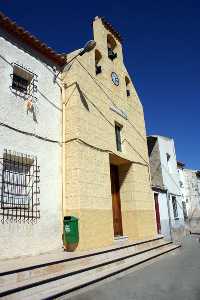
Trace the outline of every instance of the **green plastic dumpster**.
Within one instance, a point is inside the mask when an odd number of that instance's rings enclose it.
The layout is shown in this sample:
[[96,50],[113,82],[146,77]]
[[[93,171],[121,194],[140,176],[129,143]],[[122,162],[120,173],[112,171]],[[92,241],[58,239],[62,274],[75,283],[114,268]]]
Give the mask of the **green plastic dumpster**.
[[74,251],[76,248],[78,244],[79,240],[78,220],[79,219],[73,216],[65,216],[63,222],[63,237],[64,249],[68,251]]

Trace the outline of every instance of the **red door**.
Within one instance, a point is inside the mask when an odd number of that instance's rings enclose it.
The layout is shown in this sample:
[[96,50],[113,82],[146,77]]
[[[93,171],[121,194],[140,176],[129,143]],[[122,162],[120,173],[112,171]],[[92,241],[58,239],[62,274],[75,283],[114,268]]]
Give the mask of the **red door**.
[[157,232],[160,233],[161,233],[161,227],[160,218],[159,205],[158,198],[158,194],[155,193],[154,195],[155,205],[156,218],[157,224]]

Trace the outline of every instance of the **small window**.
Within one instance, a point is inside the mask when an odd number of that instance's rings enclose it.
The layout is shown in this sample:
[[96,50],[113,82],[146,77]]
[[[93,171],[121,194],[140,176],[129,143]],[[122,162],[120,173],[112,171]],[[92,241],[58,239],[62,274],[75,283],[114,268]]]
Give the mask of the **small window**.
[[174,219],[178,219],[178,212],[177,205],[177,201],[175,196],[172,196],[172,202],[174,217]]
[[115,125],[115,129],[116,143],[117,151],[121,151],[120,152],[122,151],[121,136],[121,131],[122,127],[120,125],[116,124]]
[[102,72],[102,68],[100,64],[100,60],[101,62],[102,57],[101,53],[97,50],[95,50],[95,69],[96,75],[100,74]]
[[126,87],[126,92],[128,98],[130,95],[130,81],[128,77],[126,75],[125,79]]
[[12,89],[13,89],[21,93],[28,94],[29,94],[30,90],[30,86],[33,76],[33,75],[26,70],[22,68],[17,65],[14,65],[13,70],[12,85]]
[[168,153],[166,153],[167,161],[168,163],[170,159],[170,154]]
[[29,81],[15,74],[13,74],[12,88],[16,90],[21,92],[26,93],[28,92]]
[[187,213],[186,204],[183,200],[182,202],[182,206],[183,210],[184,220],[187,220],[188,216]]
[[179,181],[179,184],[182,189],[183,187],[183,182],[181,181]]
[[167,163],[167,165],[169,173],[172,173],[172,166],[171,163],[172,165],[171,157],[169,153],[166,153]]
[[112,61],[116,58],[117,58],[117,54],[114,50],[116,49],[117,45],[116,41],[115,40],[112,36],[112,35],[109,34],[107,37],[107,41],[108,55],[109,59],[113,60]]

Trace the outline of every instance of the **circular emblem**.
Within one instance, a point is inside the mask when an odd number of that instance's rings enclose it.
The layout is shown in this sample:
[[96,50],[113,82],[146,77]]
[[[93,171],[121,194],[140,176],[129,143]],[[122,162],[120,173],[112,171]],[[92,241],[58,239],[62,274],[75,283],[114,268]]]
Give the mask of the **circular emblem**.
[[119,80],[118,75],[114,72],[111,73],[112,82],[117,86],[119,86]]

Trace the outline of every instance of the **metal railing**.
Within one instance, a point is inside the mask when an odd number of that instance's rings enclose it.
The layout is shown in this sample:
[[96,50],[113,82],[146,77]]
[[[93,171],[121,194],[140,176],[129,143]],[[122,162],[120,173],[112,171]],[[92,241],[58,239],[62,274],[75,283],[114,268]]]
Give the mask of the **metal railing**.
[[36,222],[40,215],[39,206],[40,204],[38,196],[40,192],[39,186],[38,185],[40,181],[39,172],[40,174],[40,169],[37,162],[37,157],[32,156],[20,153],[4,150],[3,156],[0,160],[0,220],[2,223],[9,222]]

